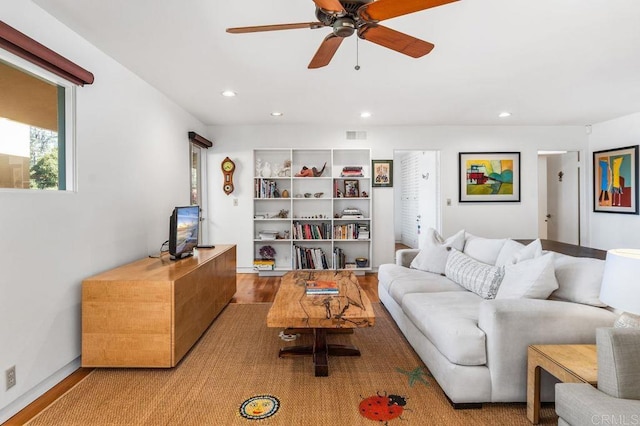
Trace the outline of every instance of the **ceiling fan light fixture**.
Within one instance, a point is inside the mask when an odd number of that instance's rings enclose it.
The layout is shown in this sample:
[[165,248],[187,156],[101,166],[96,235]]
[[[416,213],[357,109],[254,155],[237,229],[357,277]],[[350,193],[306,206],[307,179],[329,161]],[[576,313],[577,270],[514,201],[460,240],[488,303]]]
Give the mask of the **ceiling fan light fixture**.
[[511,113],[507,111],[502,111],[504,112],[499,113],[498,117],[503,118],[510,117],[512,115]]
[[221,95],[225,97],[234,97],[238,94],[235,91],[231,90],[223,90],[225,91],[221,92]]
[[333,25],[333,32],[336,36],[341,37],[348,37],[352,35],[355,31],[356,27],[354,20],[348,17],[343,17],[345,18],[340,18],[335,21]]

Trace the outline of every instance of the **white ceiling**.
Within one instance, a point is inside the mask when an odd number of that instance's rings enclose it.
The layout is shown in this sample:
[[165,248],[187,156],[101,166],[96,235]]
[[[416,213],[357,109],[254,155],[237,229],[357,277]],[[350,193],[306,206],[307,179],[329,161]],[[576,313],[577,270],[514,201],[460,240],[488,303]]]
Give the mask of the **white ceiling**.
[[[37,4],[112,57],[177,102],[207,125],[284,123],[338,125],[588,125],[640,111],[640,0],[465,0],[382,22],[389,27],[436,44],[433,52],[416,60],[353,36],[345,40],[328,67],[311,71],[306,67],[329,29],[303,29],[247,34],[226,34],[227,27],[316,21],[312,0],[33,0]],[[234,89],[239,96],[229,99],[219,95],[224,89]],[[507,120],[496,117],[503,109],[514,113]],[[358,116],[365,109],[373,114],[368,120]],[[278,119],[269,115],[273,109],[285,114]],[[355,70],[357,45],[361,70]],[[99,70],[93,70],[99,82]]]

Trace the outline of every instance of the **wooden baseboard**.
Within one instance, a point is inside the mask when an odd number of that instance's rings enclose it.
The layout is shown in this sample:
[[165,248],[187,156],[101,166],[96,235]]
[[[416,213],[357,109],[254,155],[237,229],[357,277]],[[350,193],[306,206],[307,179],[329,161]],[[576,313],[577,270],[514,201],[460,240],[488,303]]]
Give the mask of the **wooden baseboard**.
[[61,396],[85,378],[94,369],[90,368],[80,368],[74,372],[52,388],[1,425],[4,426],[16,426],[23,425],[41,412]]

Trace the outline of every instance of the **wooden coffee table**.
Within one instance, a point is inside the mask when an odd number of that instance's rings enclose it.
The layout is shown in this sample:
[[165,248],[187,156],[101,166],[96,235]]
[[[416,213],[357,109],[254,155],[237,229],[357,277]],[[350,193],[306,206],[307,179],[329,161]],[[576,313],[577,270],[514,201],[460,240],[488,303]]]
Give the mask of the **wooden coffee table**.
[[[356,276],[348,271],[297,271],[288,273],[282,277],[280,286],[267,317],[267,326],[288,329],[306,329],[314,334],[314,345],[285,347],[280,349],[279,356],[284,357],[306,355],[312,355],[313,359],[315,376],[328,376],[328,356],[360,356],[360,350],[354,346],[327,344],[327,332],[374,326],[375,318],[372,306],[363,289],[359,286]],[[305,284],[307,280],[317,280],[336,281],[339,288],[339,295],[306,295]]]

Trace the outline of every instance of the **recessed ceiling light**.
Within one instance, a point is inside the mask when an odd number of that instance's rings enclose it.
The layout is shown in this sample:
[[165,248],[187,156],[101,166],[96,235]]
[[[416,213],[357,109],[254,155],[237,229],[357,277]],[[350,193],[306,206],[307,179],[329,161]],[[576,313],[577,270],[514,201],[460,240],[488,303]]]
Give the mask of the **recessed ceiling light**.
[[360,115],[361,118],[367,118],[371,117],[372,114],[369,112],[365,112],[367,111],[363,112]]
[[274,117],[279,117],[283,116],[283,113],[278,111],[274,111],[269,114]]
[[509,117],[512,115],[510,112],[504,111],[505,112],[501,112],[499,115],[500,118],[504,118]]
[[554,155],[565,154],[568,152],[565,150],[539,150],[538,153],[538,155]]
[[231,90],[226,90],[221,93],[223,97],[235,97],[237,93]]

